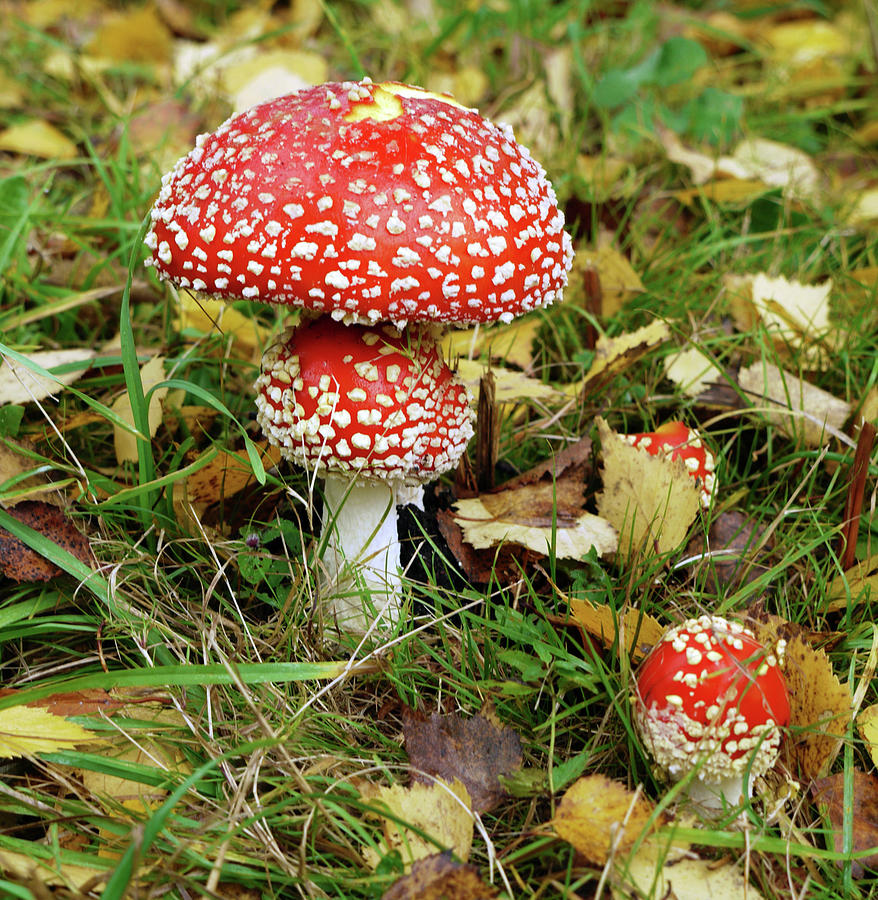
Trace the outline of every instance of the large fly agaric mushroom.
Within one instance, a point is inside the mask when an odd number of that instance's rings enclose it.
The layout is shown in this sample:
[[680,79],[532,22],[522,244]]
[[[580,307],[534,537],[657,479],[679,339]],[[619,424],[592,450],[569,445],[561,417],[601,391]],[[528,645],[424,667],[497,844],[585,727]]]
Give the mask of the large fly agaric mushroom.
[[648,655],[637,675],[633,709],[636,728],[662,775],[676,782],[693,773],[688,789],[689,797],[707,811],[740,804],[744,793],[743,779],[747,778],[746,794],[750,796],[753,779],[760,777],[775,763],[782,736],[781,729],[790,722],[790,702],[781,668],[784,643],[771,650],[764,648],[744,626],[717,616],[702,615],[670,629]]
[[455,465],[472,435],[472,414],[466,389],[445,364],[428,327],[411,326],[402,332],[390,325],[377,326],[343,325],[326,316],[306,321],[283,335],[278,343],[264,355],[262,373],[256,383],[258,419],[269,440],[280,447],[281,453],[306,468],[319,468],[324,477],[324,565],[335,589],[331,606],[340,625],[347,630],[362,630],[371,620],[351,578],[339,574],[359,574],[370,591],[372,607],[393,620],[398,612],[397,592],[400,582],[396,507],[398,490],[432,480]]
[[541,166],[515,140],[510,128],[496,125],[448,97],[398,83],[373,84],[369,79],[359,82],[329,83],[262,103],[226,121],[215,133],[198,137],[197,146],[164,177],[147,240],[157,274],[180,285],[223,298],[244,298],[308,308],[350,323],[433,321],[460,323],[504,321],[559,299],[572,261],[572,245],[552,188]]
[[702,507],[709,509],[715,485],[715,460],[713,454],[709,451],[698,433],[680,421],[673,421],[662,424],[654,431],[621,436],[625,441],[633,446],[638,447],[655,456],[661,454],[673,459],[681,459],[687,470],[700,486]]
[[[398,83],[374,84],[368,78],[360,82],[328,83],[260,104],[226,121],[215,133],[200,136],[194,149],[164,177],[146,240],[158,276],[207,295],[289,305],[328,315],[349,325],[391,322],[400,329],[410,322],[471,323],[505,321],[560,299],[572,261],[572,245],[553,189],[543,169],[515,139],[510,128],[492,123],[446,96]],[[298,355],[295,345],[316,326],[309,326],[265,358],[258,388],[265,394],[260,418],[270,440],[283,443],[295,460],[314,462],[313,448],[302,450],[306,427],[287,445],[282,428],[298,428],[296,400],[284,413],[271,397],[284,390],[274,376]],[[425,332],[401,340],[427,347]],[[350,471],[358,483],[371,479],[368,470]],[[443,448],[449,459],[463,449],[455,442]],[[456,441],[468,431],[459,412]],[[321,421],[319,427],[336,428],[336,423]],[[403,482],[415,480],[409,469]]]

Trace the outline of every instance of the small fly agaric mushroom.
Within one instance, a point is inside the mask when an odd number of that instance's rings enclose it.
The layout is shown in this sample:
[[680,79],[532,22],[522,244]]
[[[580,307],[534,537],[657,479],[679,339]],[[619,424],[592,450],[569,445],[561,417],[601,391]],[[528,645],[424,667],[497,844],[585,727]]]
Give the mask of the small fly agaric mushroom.
[[680,421],[673,421],[662,424],[654,431],[621,436],[627,443],[645,450],[655,456],[662,454],[672,459],[681,459],[689,473],[701,487],[701,501],[704,508],[709,508],[715,485],[715,459],[711,452],[707,449],[697,431],[690,428]]
[[352,586],[351,576],[359,572],[370,591],[373,607],[393,620],[398,612],[399,560],[396,507],[398,490],[432,480],[455,465],[472,435],[472,415],[466,388],[444,363],[438,347],[425,326],[411,326],[402,333],[393,326],[342,325],[325,316],[305,322],[286,333],[263,357],[262,373],[256,383],[258,420],[270,442],[279,446],[281,453],[301,466],[320,469],[324,477],[324,561],[329,579],[335,582],[334,610],[339,624],[349,631],[362,630],[371,623],[356,592],[346,597],[343,588]]
[[781,729],[790,722],[790,702],[781,668],[784,641],[772,650],[765,649],[743,625],[717,616],[702,615],[670,629],[648,655],[637,674],[634,702],[634,721],[644,743],[664,776],[675,782],[695,772],[688,789],[689,797],[707,811],[740,804],[743,793],[743,778],[747,775],[747,797],[752,793],[752,780],[766,773],[776,759],[782,736]]
[[167,174],[152,213],[152,227],[146,239],[157,274],[180,285],[223,298],[244,298],[308,308],[348,322],[406,321],[479,322],[505,321],[559,299],[573,259],[572,244],[551,185],[540,165],[516,142],[510,128],[496,125],[447,96],[397,83],[374,84],[368,79],[361,82],[329,83],[265,102],[226,121],[215,133],[199,136],[196,147]]

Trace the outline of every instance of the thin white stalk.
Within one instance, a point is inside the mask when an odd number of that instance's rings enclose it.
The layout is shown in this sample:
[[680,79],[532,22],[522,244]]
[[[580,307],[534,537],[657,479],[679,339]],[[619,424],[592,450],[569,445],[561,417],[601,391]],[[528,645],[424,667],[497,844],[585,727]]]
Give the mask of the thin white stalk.
[[324,485],[324,503],[322,543],[324,547],[322,560],[327,583],[324,587],[329,611],[342,630],[356,632],[367,631],[379,614],[389,625],[398,620],[400,609],[400,554],[397,526],[397,486],[391,483],[352,479],[347,475],[326,474]]

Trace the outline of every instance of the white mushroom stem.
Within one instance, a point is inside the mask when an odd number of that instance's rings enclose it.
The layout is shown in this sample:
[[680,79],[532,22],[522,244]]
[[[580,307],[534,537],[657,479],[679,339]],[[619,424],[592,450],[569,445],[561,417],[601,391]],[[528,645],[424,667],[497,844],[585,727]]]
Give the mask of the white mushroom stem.
[[[378,618],[386,625],[398,621],[400,610],[400,552],[397,527],[397,487],[394,483],[362,479],[351,480],[350,475],[329,474],[325,476],[322,544],[324,548],[322,560],[328,585],[327,598],[330,612],[343,629],[352,632],[365,632]],[[374,609],[374,615],[370,614],[369,605]]]
[[[731,776],[720,781],[708,783],[695,776],[688,784],[686,792],[689,799],[707,816],[719,814],[725,809],[733,809],[740,806],[744,797],[743,775],[739,774]],[[752,796],[752,778],[747,781],[747,797]]]

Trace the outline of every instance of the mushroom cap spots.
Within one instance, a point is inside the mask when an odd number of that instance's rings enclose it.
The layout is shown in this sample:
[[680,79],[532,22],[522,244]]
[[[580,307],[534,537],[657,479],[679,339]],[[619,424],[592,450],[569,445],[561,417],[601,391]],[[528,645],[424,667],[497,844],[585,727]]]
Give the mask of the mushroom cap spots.
[[716,485],[715,458],[705,445],[698,432],[690,428],[679,420],[665,423],[652,432],[641,433],[622,436],[624,440],[635,447],[639,447],[652,455],[664,454],[673,459],[681,459],[689,473],[700,486],[702,507],[707,510],[710,506]]
[[256,383],[257,419],[269,441],[278,446],[284,456],[305,467],[321,466],[331,471],[357,473],[360,477],[415,485],[429,481],[456,465],[474,431],[467,389],[444,363],[438,346],[426,328],[414,325],[402,332],[392,326],[344,325],[325,315],[287,331],[263,357],[262,371]]
[[716,784],[749,771],[752,778],[761,776],[774,764],[781,740],[781,729],[790,722],[790,702],[780,665],[783,643],[773,650],[766,650],[743,625],[720,617],[707,615],[687,621],[667,632],[645,660],[637,675],[633,718],[643,741],[662,772],[675,781],[700,765],[697,775],[706,784]]
[[553,189],[543,169],[514,138],[510,128],[496,125],[448,97],[397,83],[377,85],[367,81],[324,84],[263,103],[226,121],[215,133],[200,136],[194,149],[164,177],[146,242],[152,253],[147,261],[162,278],[224,298],[245,298],[309,308],[351,322],[434,320],[452,322],[504,321],[560,299],[572,260],[572,245]]

